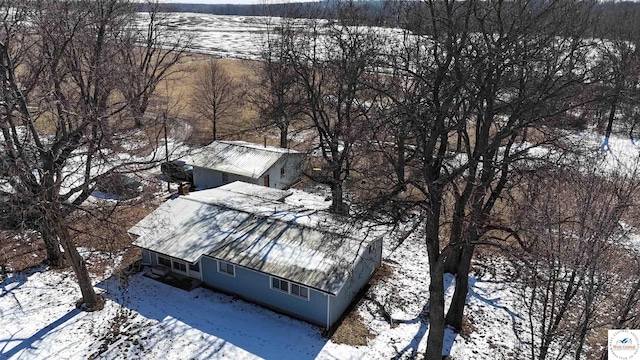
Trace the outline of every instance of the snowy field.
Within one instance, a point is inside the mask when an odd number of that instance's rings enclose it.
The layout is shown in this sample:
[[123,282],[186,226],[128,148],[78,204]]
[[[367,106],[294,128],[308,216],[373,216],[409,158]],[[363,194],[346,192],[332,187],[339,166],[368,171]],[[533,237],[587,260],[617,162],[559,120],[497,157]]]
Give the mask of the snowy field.
[[[256,59],[259,55],[259,49],[257,45],[261,43],[263,34],[268,28],[268,23],[277,22],[277,18],[242,16],[230,16],[190,13],[165,13],[165,21],[173,39],[179,36],[192,38],[192,44],[190,50],[201,53],[209,54],[221,57]],[[141,28],[146,22],[149,16],[144,13],[139,13]]]

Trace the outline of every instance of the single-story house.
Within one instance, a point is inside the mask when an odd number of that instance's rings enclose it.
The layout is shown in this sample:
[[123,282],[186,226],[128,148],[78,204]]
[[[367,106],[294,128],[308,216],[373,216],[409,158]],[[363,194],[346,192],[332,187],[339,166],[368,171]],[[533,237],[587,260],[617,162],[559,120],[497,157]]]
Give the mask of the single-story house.
[[321,326],[330,329],[364,287],[381,262],[382,250],[382,237],[379,232],[359,226],[355,227],[331,214],[282,202],[289,192],[237,182],[225,186],[171,198],[128,231],[138,238],[133,243],[142,250],[143,263],[155,268],[162,267],[175,273],[200,280],[206,285]]
[[194,187],[201,189],[213,188],[236,181],[240,181],[280,189],[285,189],[300,179],[302,171],[302,163],[304,159],[304,153],[293,150],[261,145],[240,141],[215,141],[192,156],[193,174]]

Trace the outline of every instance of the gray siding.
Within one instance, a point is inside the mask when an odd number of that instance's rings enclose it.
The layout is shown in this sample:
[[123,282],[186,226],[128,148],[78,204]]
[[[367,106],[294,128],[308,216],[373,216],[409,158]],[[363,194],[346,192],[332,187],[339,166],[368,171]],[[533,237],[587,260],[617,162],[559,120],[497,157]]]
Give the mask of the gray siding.
[[152,256],[151,252],[143,249],[142,252],[142,263],[146,265],[155,265],[157,264],[154,264],[155,258],[155,256]]
[[[284,154],[268,171],[270,182],[270,187],[278,189],[287,189],[295,182],[300,179],[302,172],[302,163],[304,156],[303,154]],[[284,176],[282,176],[281,169],[284,169]]]
[[375,245],[372,253],[365,251],[358,261],[354,268],[353,273],[350,279],[343,287],[337,295],[330,300],[330,324],[333,325],[339,318],[353,300],[355,295],[365,286],[375,270],[381,264],[382,248],[382,237],[371,243]]
[[264,184],[259,181],[263,179],[253,179],[248,177],[240,176],[233,174],[228,174],[227,179],[223,179],[223,173],[215,170],[194,166],[193,169],[194,184],[196,188],[203,189],[208,189],[217,187],[236,181],[241,181],[254,184],[262,185]]
[[212,287],[231,293],[237,294],[244,298],[285,313],[322,326],[326,326],[327,295],[309,288],[309,300],[304,299],[270,288],[270,276],[235,265],[235,277],[217,272],[217,260],[204,256],[201,259],[203,282]]

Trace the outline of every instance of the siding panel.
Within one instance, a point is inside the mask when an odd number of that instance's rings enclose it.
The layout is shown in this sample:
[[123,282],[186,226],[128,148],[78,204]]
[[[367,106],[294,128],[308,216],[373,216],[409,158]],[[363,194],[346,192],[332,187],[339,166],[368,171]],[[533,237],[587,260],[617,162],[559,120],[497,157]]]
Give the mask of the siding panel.
[[351,278],[345,284],[336,297],[331,299],[330,319],[331,326],[335,323],[353,300],[355,295],[366,285],[371,275],[380,264],[382,251],[382,237],[373,242],[375,245],[374,251],[370,254],[368,251],[364,252],[354,268]]
[[235,265],[235,277],[217,272],[217,260],[203,256],[201,260],[203,280],[205,284],[223,291],[236,294],[244,298],[285,313],[322,326],[326,326],[326,304],[327,296],[323,293],[309,289],[309,300],[302,299],[270,288],[270,277],[265,274],[249,270]]

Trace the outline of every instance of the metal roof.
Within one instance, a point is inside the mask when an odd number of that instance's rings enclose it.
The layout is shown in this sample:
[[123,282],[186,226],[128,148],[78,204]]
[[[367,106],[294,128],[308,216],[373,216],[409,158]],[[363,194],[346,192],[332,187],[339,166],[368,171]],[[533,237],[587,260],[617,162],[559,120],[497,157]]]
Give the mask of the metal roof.
[[255,144],[241,141],[216,141],[201,149],[199,153],[193,155],[193,164],[191,165],[252,178],[259,178],[266,172],[283,156],[290,154],[296,154],[302,157],[302,153],[293,150]]
[[267,200],[282,201],[293,193],[289,190],[284,190],[253,184],[248,183],[240,181],[236,181],[219,187],[217,188],[245,195],[253,196]]
[[138,247],[193,263],[204,255],[292,281],[331,294],[336,295],[349,278],[357,261],[375,238],[361,229],[354,229],[328,213],[216,188],[201,191],[170,199],[128,231],[140,237],[133,243]]

